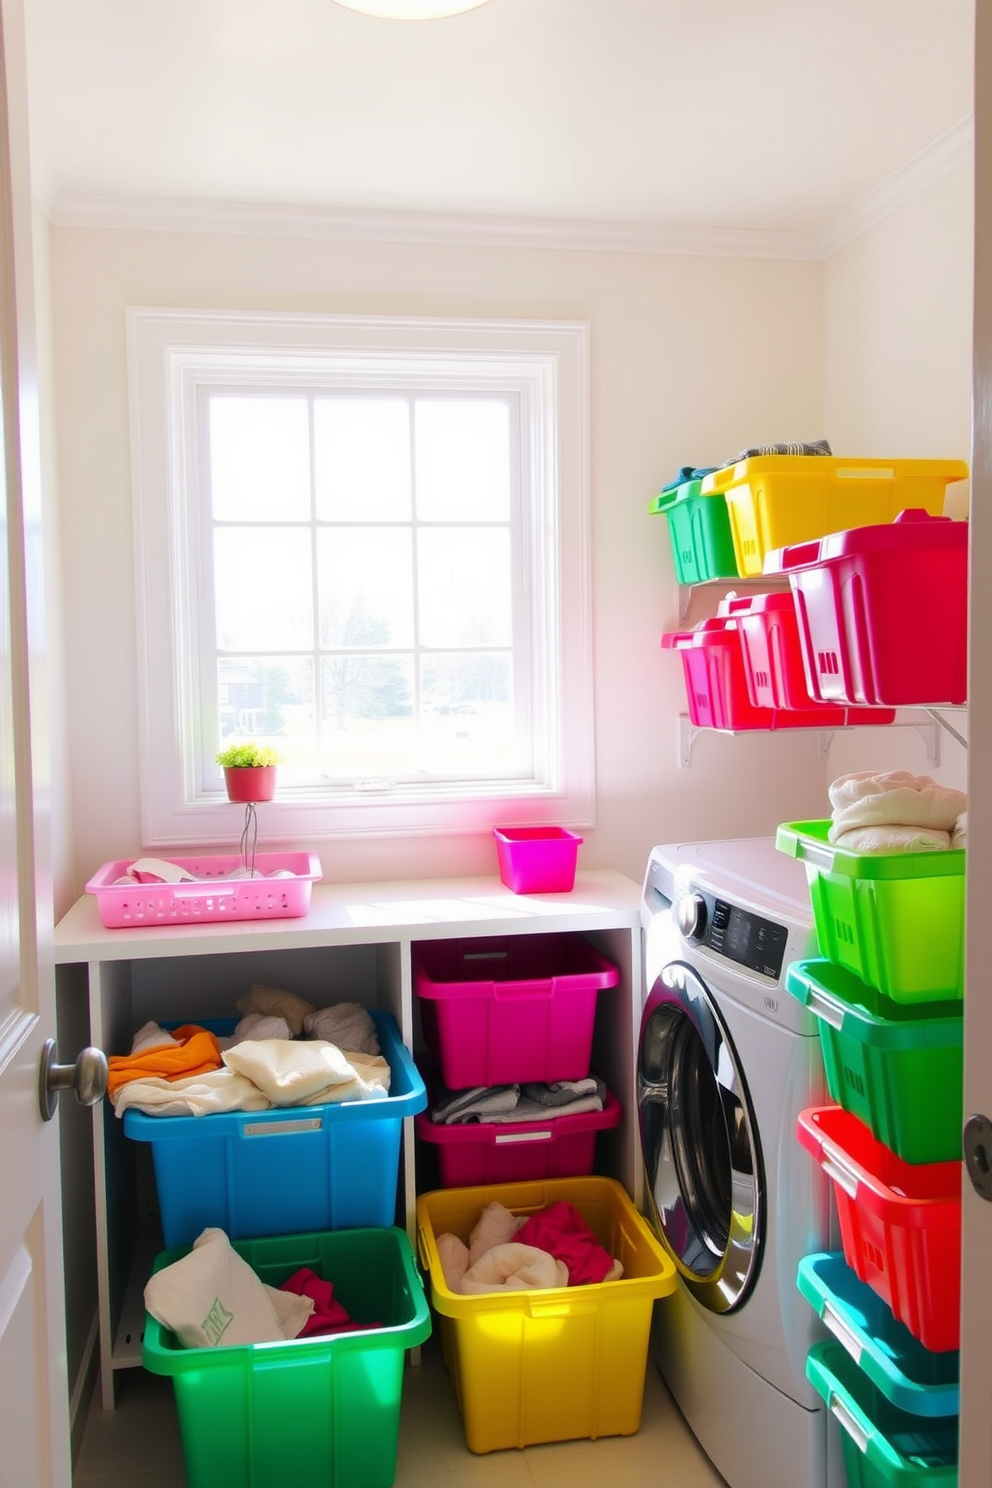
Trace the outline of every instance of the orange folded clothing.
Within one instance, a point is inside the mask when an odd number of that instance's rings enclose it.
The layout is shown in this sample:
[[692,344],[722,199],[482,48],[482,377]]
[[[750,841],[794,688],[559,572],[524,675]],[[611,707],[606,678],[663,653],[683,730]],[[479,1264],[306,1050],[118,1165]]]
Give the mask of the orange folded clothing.
[[123,1085],[136,1079],[152,1077],[173,1080],[204,1074],[223,1067],[218,1040],[213,1033],[197,1025],[184,1025],[171,1031],[175,1044],[146,1048],[135,1054],[124,1056],[112,1055],[108,1061],[108,1093],[112,1099]]

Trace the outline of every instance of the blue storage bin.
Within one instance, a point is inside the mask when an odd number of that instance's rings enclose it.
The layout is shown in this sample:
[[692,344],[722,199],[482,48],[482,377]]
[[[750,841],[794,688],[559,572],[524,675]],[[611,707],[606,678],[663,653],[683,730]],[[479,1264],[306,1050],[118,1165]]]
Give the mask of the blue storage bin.
[[807,1358],[806,1375],[841,1428],[843,1456],[848,1488],[958,1488],[958,1420],[957,1416],[925,1417],[897,1409],[865,1375],[840,1344],[832,1341],[812,1345]]
[[[205,1227],[221,1227],[233,1239],[394,1225],[402,1120],[427,1107],[426,1088],[391,1014],[373,1011],[381,1051],[392,1071],[388,1099],[197,1116],[151,1116],[129,1108],[122,1118],[126,1137],[150,1143],[165,1244],[168,1249],[191,1244]],[[233,1032],[236,1020],[203,1023],[220,1035]]]
[[926,1349],[894,1315],[883,1299],[848,1266],[841,1252],[811,1254],[800,1261],[797,1280],[798,1289],[868,1379],[896,1407],[913,1415],[932,1417],[958,1416],[959,1408],[959,1352],[937,1352]]

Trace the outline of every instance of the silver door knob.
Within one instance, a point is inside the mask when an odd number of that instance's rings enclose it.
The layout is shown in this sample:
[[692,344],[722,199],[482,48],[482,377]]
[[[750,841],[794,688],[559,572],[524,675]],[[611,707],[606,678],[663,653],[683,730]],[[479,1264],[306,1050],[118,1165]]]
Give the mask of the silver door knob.
[[74,1063],[63,1065],[56,1063],[56,1040],[47,1039],[42,1051],[39,1074],[39,1104],[43,1120],[48,1121],[54,1117],[58,1094],[64,1090],[73,1089],[79,1103],[87,1106],[95,1104],[106,1095],[108,1080],[108,1065],[106,1056],[102,1050],[92,1047],[84,1048]]

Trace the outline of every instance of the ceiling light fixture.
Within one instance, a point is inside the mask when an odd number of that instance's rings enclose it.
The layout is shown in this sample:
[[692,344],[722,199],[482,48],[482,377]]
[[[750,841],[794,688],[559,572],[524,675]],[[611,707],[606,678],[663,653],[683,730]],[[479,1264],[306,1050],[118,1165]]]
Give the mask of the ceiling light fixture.
[[403,20],[428,20],[448,17],[479,8],[489,0],[335,0],[338,4],[357,12],[381,18]]

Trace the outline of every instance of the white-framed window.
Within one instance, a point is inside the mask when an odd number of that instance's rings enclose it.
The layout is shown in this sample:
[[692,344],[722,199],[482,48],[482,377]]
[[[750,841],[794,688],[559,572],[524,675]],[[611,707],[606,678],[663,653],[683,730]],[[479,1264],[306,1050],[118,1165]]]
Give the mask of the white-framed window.
[[587,328],[581,324],[205,312],[131,307],[127,313],[133,465],[143,841],[147,847],[226,840],[234,827],[215,756],[226,744],[250,738],[275,746],[282,757],[277,798],[263,807],[262,830],[272,838],[478,831],[507,820],[591,825],[594,795],[589,537]]

